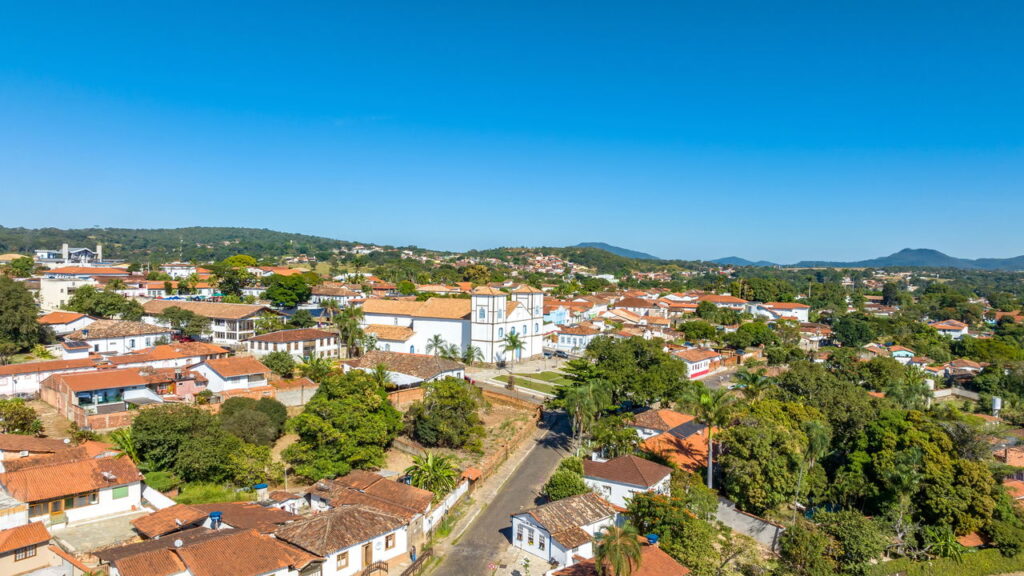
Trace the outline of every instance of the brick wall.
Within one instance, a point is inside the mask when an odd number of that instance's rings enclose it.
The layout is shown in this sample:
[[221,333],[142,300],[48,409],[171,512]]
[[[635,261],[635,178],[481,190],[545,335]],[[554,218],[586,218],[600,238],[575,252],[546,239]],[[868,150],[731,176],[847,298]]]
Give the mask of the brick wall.
[[408,407],[411,404],[424,398],[425,391],[425,387],[412,388],[397,390],[388,393],[389,400],[395,408],[401,410]]

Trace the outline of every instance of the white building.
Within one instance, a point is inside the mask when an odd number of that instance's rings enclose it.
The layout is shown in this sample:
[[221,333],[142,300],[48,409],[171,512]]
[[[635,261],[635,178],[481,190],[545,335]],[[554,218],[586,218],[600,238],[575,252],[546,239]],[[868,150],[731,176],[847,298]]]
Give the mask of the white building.
[[769,302],[767,303],[753,303],[748,306],[749,312],[755,316],[763,317],[770,320],[787,319],[794,320],[800,322],[809,322],[809,316],[810,306],[805,304],[789,302]]
[[512,516],[512,538],[514,546],[540,558],[544,563],[562,567],[575,564],[575,557],[592,558],[594,554],[594,540],[604,528],[615,524],[616,512],[596,494],[590,493],[569,497],[526,510]]
[[87,327],[97,319],[77,312],[58,311],[54,311],[37,318],[37,322],[42,325],[48,327],[58,336],[62,336]]
[[208,381],[208,389],[215,393],[259,391],[269,388],[268,381],[271,371],[255,358],[235,356],[235,357],[209,359],[195,366],[193,370],[204,375]]
[[585,484],[611,504],[626,508],[630,499],[639,492],[668,495],[672,468],[632,455],[627,455],[604,461],[583,460]]
[[63,277],[59,278],[43,277],[39,281],[39,300],[40,308],[46,312],[58,310],[65,308],[77,289],[83,286],[95,286],[99,283],[89,277]]
[[504,349],[506,335],[517,334],[524,347],[516,355],[516,359],[530,357],[543,353],[543,292],[522,286],[507,293],[488,287],[479,287],[473,290],[471,299],[449,298],[431,298],[423,302],[400,300],[370,299],[363,304],[364,317],[363,326],[367,332],[377,334],[385,332],[381,327],[387,326],[408,328],[399,335],[386,334],[381,347],[392,352],[427,353],[427,344],[437,335],[447,344],[455,345],[463,352],[471,345],[478,347],[487,363],[512,360],[511,353]]
[[694,348],[674,352],[673,355],[683,361],[686,365],[688,377],[692,380],[708,374],[719,365],[722,359],[721,355],[716,351],[709,349]]
[[173,262],[161,265],[161,270],[173,279],[183,279],[197,273],[197,268],[193,263]]
[[280,351],[287,352],[299,361],[312,357],[320,357],[335,358],[339,355],[338,334],[317,329],[289,329],[263,334],[247,339],[244,343],[247,350],[258,359],[271,353]]
[[256,305],[180,300],[152,300],[142,304],[145,312],[144,321],[156,325],[167,325],[158,316],[168,308],[177,307],[211,319],[210,334],[212,343],[231,346],[240,346],[243,341],[256,335],[256,321],[263,313],[275,313],[266,306]]
[[932,323],[928,325],[937,330],[939,334],[957,340],[962,338],[968,334],[968,325],[959,321],[951,319]]
[[276,530],[275,535],[279,539],[324,559],[320,574],[324,576],[349,576],[361,573],[375,562],[385,562],[408,553],[408,530],[403,518],[359,505],[352,505],[326,511],[288,524]]
[[120,355],[151,347],[158,343],[165,343],[170,341],[173,333],[170,329],[140,322],[99,319],[84,328],[68,334],[66,340],[87,343],[91,352],[107,355]]
[[602,332],[594,328],[583,326],[574,326],[561,329],[557,331],[557,336],[556,349],[568,352],[579,353],[587,349],[592,340]]

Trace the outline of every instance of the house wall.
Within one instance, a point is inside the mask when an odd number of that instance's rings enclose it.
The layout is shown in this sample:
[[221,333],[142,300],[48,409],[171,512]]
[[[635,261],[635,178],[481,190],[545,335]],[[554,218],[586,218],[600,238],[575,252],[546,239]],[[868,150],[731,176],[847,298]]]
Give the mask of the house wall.
[[559,334],[556,346],[557,349],[565,351],[579,350],[580,351],[585,350],[596,335],[583,335]]
[[[28,504],[19,504],[2,510],[0,510],[0,530],[4,530],[24,525],[29,522],[28,515]],[[0,570],[0,574],[4,573]]]
[[39,298],[40,308],[45,312],[64,309],[77,288],[88,285],[95,285],[98,283],[90,278],[54,278],[44,277],[40,279]]
[[95,321],[93,318],[86,316],[68,323],[62,324],[50,325],[56,335],[62,336],[87,327]]
[[[512,517],[512,545],[541,559],[545,563],[549,563],[553,558],[550,534],[528,514],[521,514]],[[564,567],[564,549],[561,560],[560,565]]]
[[16,554],[15,550],[0,555],[0,574],[9,575],[14,575],[23,574],[51,566],[52,554],[47,547],[49,543],[42,543],[34,546],[35,550],[35,555],[18,561],[15,560]]
[[[384,561],[384,562],[409,553],[407,528],[403,526],[395,531],[383,534],[367,542],[363,542],[338,552],[328,555],[322,567],[322,576],[350,576],[360,572],[367,566],[363,566],[363,546],[370,543],[373,551],[372,562]],[[348,566],[339,570],[337,567],[338,555],[348,552]],[[394,534],[395,538],[394,546],[390,549],[385,549],[386,539],[389,534]]]
[[88,371],[95,370],[95,366],[91,366],[86,367],[55,371],[49,371],[10,375],[0,375],[0,395],[31,394],[40,393],[40,383],[52,375]]
[[[141,507],[142,483],[137,481],[126,485],[128,489],[128,495],[117,499],[113,497],[115,488],[120,486],[103,488],[99,490],[97,504],[64,510],[69,524],[124,513]],[[50,518],[48,513],[33,517],[30,517],[30,521],[43,521],[47,524]],[[51,530],[62,528],[65,525],[50,525]]]
[[636,493],[645,492],[650,492],[658,494],[668,494],[670,475],[666,475],[658,484],[649,488],[640,486],[616,482],[604,479],[589,477],[584,477],[585,484],[611,504],[622,507],[626,507],[629,501]]
[[88,339],[86,341],[91,347],[92,351],[108,355],[124,354],[130,352],[151,347],[158,341],[162,339],[170,341],[173,332],[169,331],[165,333],[139,336],[133,336],[116,338]]
[[246,341],[245,345],[247,349],[253,356],[260,358],[276,351],[284,351],[290,353],[296,360],[303,361],[307,356],[322,357],[338,357],[338,344],[337,337],[332,337],[299,342],[284,342],[280,343],[274,342]]

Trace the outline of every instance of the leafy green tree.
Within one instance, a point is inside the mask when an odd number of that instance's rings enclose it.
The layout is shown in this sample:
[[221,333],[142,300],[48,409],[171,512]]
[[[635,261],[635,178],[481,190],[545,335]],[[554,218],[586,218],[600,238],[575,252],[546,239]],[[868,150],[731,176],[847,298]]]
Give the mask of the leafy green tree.
[[45,340],[45,332],[36,321],[38,308],[31,294],[22,283],[14,281],[6,277],[0,276],[0,342],[9,342],[14,351],[26,350]]
[[247,487],[260,483],[277,483],[281,481],[283,476],[283,468],[281,464],[273,462],[270,447],[247,443],[243,443],[237,451],[231,452],[228,458],[228,468],[230,472],[231,480],[235,485]]
[[901,297],[899,287],[894,283],[888,282],[883,285],[882,292],[882,304],[886,306],[898,306],[901,302]]
[[835,561],[844,574],[862,574],[871,563],[881,558],[889,542],[887,537],[879,523],[854,511],[847,510],[836,512],[822,512],[814,515],[820,530],[832,538],[837,545]]
[[349,306],[342,310],[342,313],[335,319],[335,323],[339,331],[339,344],[344,346],[348,357],[358,356],[360,344],[364,335],[361,325],[361,321],[363,318],[363,312],[361,307]]
[[269,446],[278,437],[279,429],[267,414],[253,409],[246,409],[226,415],[222,414],[220,420],[224,429],[245,442],[262,446]]
[[464,381],[452,378],[440,380],[428,383],[424,400],[414,403],[406,413],[406,429],[411,436],[426,446],[479,450],[484,432],[478,412],[482,402],[477,390]]
[[686,501],[681,498],[671,497],[650,493],[637,493],[629,501],[626,514],[628,521],[644,534],[653,533],[660,536],[659,546],[668,554],[682,564],[688,567],[697,575],[711,574],[718,558],[716,547],[716,530],[710,523],[698,517],[689,509]]
[[269,353],[261,358],[261,362],[268,368],[275,373],[284,378],[291,378],[296,370],[297,364],[294,358],[289,352],[279,350]]
[[26,435],[37,435],[41,433],[43,428],[42,423],[35,410],[19,397],[9,399],[0,399],[0,433]]
[[316,321],[308,310],[302,309],[295,312],[288,321],[288,326],[294,328],[310,328],[316,325]]
[[640,565],[641,559],[641,550],[636,529],[628,524],[621,527],[615,526],[606,526],[596,538],[595,567],[599,576],[631,576]]
[[211,320],[208,318],[176,306],[171,306],[162,311],[158,316],[161,321],[168,324],[170,328],[187,336],[195,338],[204,335],[210,331]]
[[718,330],[708,322],[700,320],[683,321],[677,328],[684,333],[687,340],[693,342],[713,340],[717,340],[719,336]]
[[647,340],[637,337],[620,339],[598,336],[589,345],[583,359],[568,363],[566,370],[574,382],[585,382],[591,380],[605,381],[613,405],[621,405],[628,401],[636,405],[647,405],[659,401],[666,402],[678,396],[686,381],[686,365],[663,350],[663,342],[657,339]]
[[582,464],[578,458],[568,458],[563,460],[544,486],[542,492],[550,502],[592,491],[584,482]]
[[279,274],[274,274],[265,280],[266,289],[263,296],[270,300],[276,307],[292,308],[309,300],[312,293],[312,287],[299,275],[286,276]]
[[346,374],[333,373],[324,380],[301,414],[289,421],[289,428],[299,435],[299,441],[287,448],[282,455],[293,466],[296,473],[308,479],[332,478],[346,473],[353,468],[363,468],[382,465],[385,451],[402,427],[402,416],[391,404],[383,387],[373,382],[368,375],[360,371],[353,371]]
[[136,321],[142,317],[144,312],[141,305],[137,302],[126,298],[112,291],[98,290],[92,286],[82,286],[76,290],[74,294],[67,302],[67,309],[80,313],[105,318],[113,318],[125,320]]
[[131,428],[131,437],[140,462],[149,462],[158,470],[173,470],[185,444],[194,438],[205,438],[218,432],[219,428],[215,417],[204,410],[181,404],[166,404],[140,411],[133,421]]
[[400,294],[407,295],[412,295],[416,293],[416,287],[414,283],[407,280],[403,280],[397,283],[396,287]]
[[611,407],[611,400],[608,388],[601,380],[591,380],[584,383],[559,388],[557,398],[551,402],[553,406],[564,408],[569,415],[573,433],[573,443],[577,450],[582,447],[583,439],[589,435],[600,414]]
[[134,440],[131,426],[124,428],[119,428],[112,431],[109,436],[111,442],[118,452],[118,458],[124,457],[128,458],[137,465],[141,463],[138,450]]
[[834,324],[832,328],[835,339],[845,346],[858,347],[863,346],[875,338],[876,334],[870,322],[866,319],[862,317],[854,315],[847,315],[839,318]]
[[593,448],[602,453],[607,459],[635,453],[639,445],[639,437],[635,430],[626,426],[626,417],[613,415],[607,416],[596,422],[592,436]]
[[459,472],[451,456],[442,455],[432,452],[428,452],[422,456],[414,456],[412,465],[405,469],[405,474],[409,476],[412,485],[433,492],[435,501],[439,500],[454,489],[458,481]]
[[333,361],[326,357],[308,357],[304,362],[298,366],[299,373],[314,382],[319,383],[334,371],[335,365]]
[[234,476],[232,465],[232,455],[243,450],[245,443],[237,437],[224,430],[214,428],[208,430],[206,434],[188,436],[181,444],[173,468],[174,473],[187,482],[213,482],[218,483],[232,480]]
[[765,346],[773,344],[777,341],[776,333],[764,322],[756,321],[741,324],[735,332],[725,335],[724,340],[727,345],[740,349],[756,346]]
[[9,264],[10,269],[14,277],[26,278],[31,276],[35,268],[35,265],[31,257],[20,257],[11,261]]
[[837,565],[834,559],[838,545],[830,536],[806,522],[799,522],[784,532],[780,540],[780,557],[783,565],[793,576],[832,576],[837,573]]

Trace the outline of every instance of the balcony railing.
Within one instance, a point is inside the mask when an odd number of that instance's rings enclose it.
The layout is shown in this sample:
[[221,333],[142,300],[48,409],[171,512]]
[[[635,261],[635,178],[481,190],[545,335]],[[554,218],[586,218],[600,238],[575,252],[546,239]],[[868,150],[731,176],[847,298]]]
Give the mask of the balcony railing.
[[360,574],[360,576],[370,576],[376,574],[388,574],[389,567],[387,563],[382,561],[378,561],[372,563],[365,568]]

